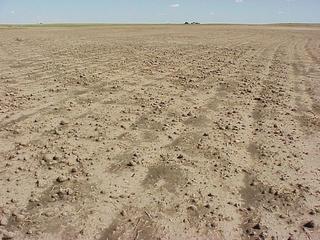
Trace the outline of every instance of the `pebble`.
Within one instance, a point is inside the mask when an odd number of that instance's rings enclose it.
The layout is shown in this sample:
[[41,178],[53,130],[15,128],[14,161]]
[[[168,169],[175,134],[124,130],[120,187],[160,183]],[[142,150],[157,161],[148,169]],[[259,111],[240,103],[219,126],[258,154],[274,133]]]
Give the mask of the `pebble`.
[[46,162],[48,162],[52,161],[54,156],[50,154],[44,154],[42,159]]
[[134,166],[134,162],[133,161],[129,161],[127,164],[127,166],[131,167]]
[[63,120],[60,121],[60,125],[64,126],[62,125],[67,125],[67,121]]
[[315,215],[316,213],[316,211],[312,209],[313,210],[310,210],[309,214],[311,215]]
[[17,222],[21,222],[25,220],[25,216],[22,214],[15,212],[12,213],[13,218],[14,216]]
[[68,178],[64,176],[60,176],[55,180],[60,183],[68,181]]
[[196,206],[192,205],[191,205],[186,208],[189,210],[196,211],[197,210]]
[[177,157],[178,159],[182,159],[183,157],[182,153],[181,155],[180,153]]
[[204,207],[209,209],[210,208],[210,204],[205,204]]
[[36,182],[36,186],[40,188],[45,186],[46,184],[47,183],[43,180],[38,179]]
[[120,212],[121,216],[125,216],[126,214],[127,213],[123,210]]
[[0,226],[6,226],[8,223],[8,218],[6,216],[2,216],[0,220]]
[[315,222],[311,220],[311,221],[308,222],[303,225],[303,227],[312,229],[315,228]]
[[49,212],[44,212],[43,215],[47,217],[50,217],[54,216],[54,212],[52,211],[47,211]]
[[260,230],[261,228],[260,224],[259,223],[255,225],[254,224],[253,229]]

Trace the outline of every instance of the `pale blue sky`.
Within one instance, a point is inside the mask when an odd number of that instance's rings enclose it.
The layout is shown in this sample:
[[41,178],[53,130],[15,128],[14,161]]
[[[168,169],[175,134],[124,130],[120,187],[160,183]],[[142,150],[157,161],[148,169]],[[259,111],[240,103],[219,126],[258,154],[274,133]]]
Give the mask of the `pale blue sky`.
[[72,0],[0,0],[0,23],[37,23],[41,22],[46,23],[110,23],[180,23],[186,21],[198,21],[204,23],[262,23],[285,22],[301,22],[320,23],[320,0],[179,0]]

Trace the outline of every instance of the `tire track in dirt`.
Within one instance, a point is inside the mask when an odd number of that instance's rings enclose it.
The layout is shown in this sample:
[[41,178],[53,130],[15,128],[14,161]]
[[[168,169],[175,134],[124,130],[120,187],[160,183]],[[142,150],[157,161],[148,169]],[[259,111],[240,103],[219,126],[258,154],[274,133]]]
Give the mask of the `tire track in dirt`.
[[[256,67],[253,74],[248,78],[248,74],[250,68],[244,71],[243,75],[238,73],[237,74],[241,80],[235,88],[232,88],[230,85],[228,86],[231,96],[226,95],[225,97],[231,99],[229,98],[235,95],[237,97],[242,96],[241,94],[246,93],[247,99],[242,99],[245,101],[242,101],[237,98],[233,104],[232,100],[230,106],[234,106],[230,109],[237,109],[237,105],[238,106],[242,107],[241,117],[245,119],[241,120],[246,123],[247,126],[251,126],[250,122],[251,120],[246,115],[247,110],[249,114],[252,110],[250,97],[256,92],[260,90],[256,90],[262,85],[260,84],[267,74],[269,65],[263,63],[271,57],[271,60],[273,55],[276,51],[274,48],[275,43],[273,42],[265,49],[261,50],[259,55],[262,55],[253,62],[260,62],[261,66]],[[233,164],[239,168],[246,172],[248,171],[248,167],[251,163],[247,161],[252,157],[247,157],[247,150],[240,145],[239,148],[233,144],[230,146],[238,150],[233,154],[235,162]],[[241,140],[245,146],[250,140],[250,135],[246,136],[245,132],[240,130],[236,135],[241,135]],[[240,179],[238,183],[234,183],[239,189],[244,188]],[[260,70],[262,65],[265,70]],[[253,130],[246,130],[247,133]],[[236,201],[241,202],[241,198]],[[242,225],[240,221],[237,225]],[[239,115],[237,112],[233,115]],[[230,148],[229,152],[233,152]],[[230,121],[234,121],[234,116],[232,120]],[[243,108],[247,105],[246,109]],[[232,90],[230,92],[230,86]],[[240,160],[242,158],[245,160]],[[237,93],[240,91],[240,94]]]
[[[316,169],[319,169],[319,162],[315,156],[319,156],[320,152],[320,141],[318,137],[320,129],[319,112],[317,112],[317,106],[319,99],[317,96],[319,95],[320,89],[317,79],[319,78],[319,65],[313,54],[311,57],[309,49],[310,45],[319,43],[319,39],[314,36],[320,35],[316,32],[310,32],[310,38],[314,40],[313,44],[310,39],[301,40],[292,51],[292,62],[291,66],[292,70],[291,78],[294,83],[295,81],[295,90],[296,96],[295,100],[294,117],[300,127],[299,131],[300,135],[298,143],[296,147],[300,153],[301,162],[303,166],[301,170],[298,172],[297,181],[296,180],[298,186],[303,186],[302,193],[304,200],[305,211],[300,213],[301,216],[299,220],[302,224],[308,221],[317,221],[317,218],[313,217],[311,213],[319,206],[319,193],[314,190],[319,188],[319,184],[316,180],[318,174]],[[319,229],[309,229],[303,228],[302,239],[319,238],[320,234]]]
[[[254,115],[256,120],[253,141],[249,146],[248,150],[255,161],[259,160],[259,164],[254,167],[255,173],[249,171],[250,177],[246,178],[247,186],[246,195],[248,202],[247,207],[252,208],[247,215],[249,221],[245,221],[245,229],[249,239],[254,239],[258,234],[262,240],[271,234],[279,236],[280,229],[276,229],[283,224],[284,220],[287,222],[286,230],[282,232],[282,237],[299,236],[298,239],[307,239],[301,228],[305,220],[304,216],[308,209],[305,205],[304,199],[305,193],[295,186],[301,184],[295,180],[295,172],[298,172],[302,165],[301,161],[292,162],[291,158],[298,159],[304,151],[300,141],[298,139],[301,134],[295,130],[299,125],[295,118],[291,116],[291,104],[295,103],[293,91],[296,87],[296,80],[290,76],[289,62],[290,58],[285,55],[291,55],[294,48],[294,40],[286,48],[282,48],[275,57],[275,61],[271,68],[270,77],[266,78],[265,87],[261,91]],[[282,152],[289,155],[280,162],[274,160],[275,157],[280,158],[281,154],[274,150],[277,145],[281,143],[276,140],[281,140],[287,146],[288,150]],[[282,181],[286,180],[286,184],[276,185],[271,181],[277,174]],[[279,171],[275,171],[278,165],[288,170],[283,172]],[[274,224],[264,225],[270,217],[274,220]],[[273,204],[278,207],[277,209],[264,207],[267,205]],[[271,142],[267,140],[270,136],[274,135]],[[271,113],[279,116],[273,119]],[[274,172],[272,176],[265,174]],[[287,126],[280,124],[287,122]],[[273,123],[276,119],[278,123]],[[256,215],[257,211],[261,215]],[[305,72],[303,75],[308,76]],[[270,163],[275,164],[270,166]],[[276,220],[278,215],[279,220]]]
[[264,121],[264,117],[266,113],[264,109],[268,103],[264,100],[267,96],[268,89],[274,87],[275,81],[274,77],[279,73],[276,72],[279,62],[279,56],[281,56],[281,48],[283,48],[283,43],[280,43],[275,49],[262,75],[263,75],[262,82],[260,90],[254,90],[254,92],[260,92],[254,98],[255,104],[252,110],[252,128],[251,143],[248,144],[247,150],[250,155],[249,158],[253,162],[249,163],[249,168],[245,170],[244,179],[245,187],[241,190],[241,194],[244,200],[244,208],[243,213],[244,219],[241,225],[243,232],[243,239],[253,239],[257,237],[263,239],[267,236],[266,227],[261,224],[261,216],[265,210],[261,202],[270,197],[265,195],[268,194],[268,187],[261,183],[259,181],[257,177],[259,173],[258,162],[260,158],[260,150],[258,145],[259,139],[259,127],[261,130],[261,125]]
[[[294,60],[292,66],[292,74],[294,78],[298,80],[296,84],[296,120],[300,123],[301,129],[300,151],[304,153],[304,155],[301,159],[303,163],[303,171],[299,172],[300,177],[298,183],[304,187],[303,196],[304,194],[306,210],[302,221],[313,221],[317,222],[318,218],[317,217],[313,217],[311,213],[320,205],[319,192],[314,189],[319,189],[318,172],[320,168],[319,162],[316,156],[320,156],[320,142],[319,138],[320,126],[320,116],[318,111],[320,86],[318,82],[320,72],[318,59],[312,53],[310,56],[310,47],[313,44],[319,44],[319,39],[313,37],[312,40],[301,41],[300,45],[294,49]],[[320,233],[319,229],[309,229],[303,228],[304,232],[303,237],[306,239],[316,239],[320,237]],[[305,190],[306,188],[311,190]]]

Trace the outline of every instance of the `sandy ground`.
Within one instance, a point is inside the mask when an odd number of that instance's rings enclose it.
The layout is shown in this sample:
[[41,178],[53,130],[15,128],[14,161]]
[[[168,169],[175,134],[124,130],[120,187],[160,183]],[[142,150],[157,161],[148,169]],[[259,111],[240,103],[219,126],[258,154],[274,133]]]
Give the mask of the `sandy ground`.
[[100,240],[137,239],[193,239],[230,240],[234,239],[315,240],[320,238],[320,26],[295,26],[151,26],[39,27],[35,28],[1,27],[0,33],[0,235],[5,239],[95,239]]

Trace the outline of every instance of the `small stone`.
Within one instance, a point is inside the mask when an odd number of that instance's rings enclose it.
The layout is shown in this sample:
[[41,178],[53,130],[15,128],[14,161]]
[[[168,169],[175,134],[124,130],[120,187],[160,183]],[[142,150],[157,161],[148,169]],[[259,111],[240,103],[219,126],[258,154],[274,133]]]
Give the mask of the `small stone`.
[[134,166],[134,162],[132,161],[131,161],[127,163],[127,166],[131,167]]
[[59,176],[56,180],[57,182],[62,183],[67,181],[69,179],[67,177],[63,176]]
[[21,222],[25,220],[25,216],[19,213],[15,212],[12,213],[13,218],[14,216],[17,222]]
[[196,211],[197,210],[196,206],[192,205],[191,205],[186,208],[189,210]]
[[42,180],[38,179],[36,182],[36,186],[40,188],[45,186],[46,184],[45,180],[40,179]]
[[6,216],[2,216],[0,220],[0,226],[6,226],[8,223],[8,218]]
[[44,212],[43,215],[47,217],[50,217],[54,216],[54,212],[52,211],[47,211],[49,212]]
[[49,161],[53,160],[53,156],[50,154],[44,154],[42,158],[45,162],[51,162]]
[[253,236],[256,235],[256,231],[255,233],[252,229],[247,229],[246,232],[249,236]]
[[260,230],[261,228],[260,224],[259,223],[255,225],[254,224],[253,229]]
[[63,120],[60,121],[60,125],[64,126],[62,125],[67,125],[67,121]]
[[66,190],[66,194],[68,195],[72,195],[74,192],[72,189],[68,188]]
[[308,222],[303,225],[303,227],[308,228],[315,228],[315,222],[311,220],[311,221]]
[[263,239],[267,239],[268,235],[266,232],[261,232],[259,235],[260,238]]
[[312,209],[313,210],[310,210],[309,214],[311,215],[315,215],[316,213],[316,211]]
[[183,157],[182,153],[181,155],[180,153],[177,157],[178,159],[182,159]]

